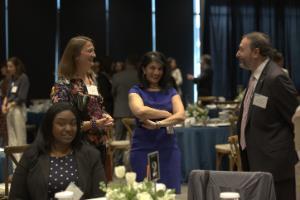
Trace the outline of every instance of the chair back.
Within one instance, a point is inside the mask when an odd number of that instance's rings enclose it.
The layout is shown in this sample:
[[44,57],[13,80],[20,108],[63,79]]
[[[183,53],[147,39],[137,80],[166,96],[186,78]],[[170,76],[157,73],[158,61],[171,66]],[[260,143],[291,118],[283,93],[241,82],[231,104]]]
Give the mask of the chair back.
[[122,120],[121,120],[124,125],[126,128],[128,136],[130,139],[131,140],[133,134],[133,130],[135,126],[136,125],[135,120],[134,118],[122,118]]
[[202,106],[213,103],[217,100],[217,96],[199,96],[198,98],[198,102],[201,102],[201,105],[204,105]]
[[188,189],[188,200],[212,200],[219,199],[220,192],[239,192],[241,199],[264,200],[271,200],[276,199],[274,186],[272,174],[265,172],[243,172],[221,171],[212,171],[198,170],[194,170],[189,174]]
[[240,157],[239,143],[238,136],[237,135],[233,135],[228,137],[228,141],[230,146],[230,152],[231,150],[230,157],[231,161],[232,159],[233,165],[235,165],[237,167],[237,171],[242,171],[241,156]]
[[9,178],[9,160],[11,160],[17,167],[19,162],[16,158],[14,154],[18,153],[22,153],[30,146],[28,145],[23,145],[21,146],[6,146],[4,149],[5,156],[6,158],[4,169],[5,187],[5,196],[8,196],[8,192]]

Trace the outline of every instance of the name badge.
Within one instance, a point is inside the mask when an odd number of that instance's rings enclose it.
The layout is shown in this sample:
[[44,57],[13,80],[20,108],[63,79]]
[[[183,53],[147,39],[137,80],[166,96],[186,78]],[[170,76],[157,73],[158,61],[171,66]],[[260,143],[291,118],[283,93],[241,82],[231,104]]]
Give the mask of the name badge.
[[17,86],[13,86],[11,90],[11,93],[16,93],[18,88]]
[[174,127],[172,126],[167,126],[166,128],[167,134],[174,134]]
[[88,87],[87,85],[88,94],[90,95],[99,96],[99,94],[96,86],[94,85],[89,85]]
[[255,93],[254,96],[253,105],[257,106],[261,108],[266,109],[267,104],[268,100],[268,97],[260,94]]

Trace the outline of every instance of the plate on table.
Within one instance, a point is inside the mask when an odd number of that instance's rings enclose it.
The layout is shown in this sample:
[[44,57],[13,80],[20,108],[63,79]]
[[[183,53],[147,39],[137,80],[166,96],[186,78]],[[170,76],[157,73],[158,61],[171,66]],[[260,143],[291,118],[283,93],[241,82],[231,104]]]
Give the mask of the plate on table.
[[215,123],[208,123],[207,126],[212,127],[217,127],[230,126],[230,123],[228,122],[219,122]]
[[216,126],[230,126],[230,122],[220,122],[216,124],[218,125]]

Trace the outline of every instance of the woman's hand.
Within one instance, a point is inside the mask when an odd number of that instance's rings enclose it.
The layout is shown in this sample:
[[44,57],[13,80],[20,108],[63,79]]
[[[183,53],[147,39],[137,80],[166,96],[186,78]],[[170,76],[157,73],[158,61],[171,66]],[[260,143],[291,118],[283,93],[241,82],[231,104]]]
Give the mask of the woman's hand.
[[114,125],[113,121],[114,123],[114,119],[108,114],[106,113],[101,116],[104,116],[102,117],[106,119],[104,126],[107,127],[112,127]]
[[142,125],[144,128],[152,130],[160,128],[158,127],[158,123],[148,119],[140,122],[142,122]]
[[113,126],[113,121],[114,121],[112,117],[108,114],[103,114],[101,119],[96,120],[96,123],[98,127],[104,128],[108,128]]
[[8,110],[7,105],[3,104],[2,107],[2,112],[3,114],[7,114]]

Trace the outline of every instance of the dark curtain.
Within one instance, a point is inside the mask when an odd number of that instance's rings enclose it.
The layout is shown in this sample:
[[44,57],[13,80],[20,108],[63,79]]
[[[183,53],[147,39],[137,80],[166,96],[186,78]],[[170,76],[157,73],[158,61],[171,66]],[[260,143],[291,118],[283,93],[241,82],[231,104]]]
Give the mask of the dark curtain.
[[4,2],[6,2],[2,0],[1,2],[0,0],[0,65],[3,61],[4,63],[5,55],[5,6]]
[[110,0],[110,23],[109,38],[110,50],[109,55],[116,59],[122,60],[126,59],[128,55],[137,55],[141,56],[146,52],[151,50],[151,0],[114,0]]
[[193,0],[187,1],[178,0],[166,1],[161,1],[157,0],[156,3],[156,27],[157,50],[162,52],[168,57],[172,57],[176,59],[178,65],[182,73],[183,79],[183,84],[184,98],[185,102],[193,102],[193,84],[191,81],[187,81],[186,76],[187,72],[193,74]]
[[300,57],[298,56],[300,52],[300,40],[297,33],[300,33],[300,2],[296,0],[288,0],[284,1],[278,0],[246,0],[242,1],[234,0],[206,0],[204,18],[204,32],[202,40],[203,47],[203,52],[212,55],[212,64],[214,71],[214,79],[213,94],[219,96],[224,96],[228,98],[234,98],[236,94],[237,85],[242,85],[244,88],[247,84],[250,73],[239,68],[238,62],[235,56],[241,39],[244,34],[254,31],[258,31],[263,32],[269,35],[272,41],[273,46],[283,53],[285,60],[285,65],[289,71],[292,78],[299,91],[300,87]]
[[14,0],[9,0],[9,57],[13,56],[17,56],[24,62],[30,81],[29,99],[36,98],[49,98],[51,85],[53,84],[54,77],[53,70],[54,72],[55,32],[55,24],[56,2],[52,0],[28,0],[24,1]]
[[96,50],[97,59],[105,54],[105,7],[104,0],[98,1],[100,0],[75,0],[61,0],[60,23],[60,51],[61,55],[66,45],[70,38],[77,36],[82,35],[89,37],[93,40]]

